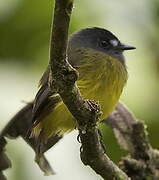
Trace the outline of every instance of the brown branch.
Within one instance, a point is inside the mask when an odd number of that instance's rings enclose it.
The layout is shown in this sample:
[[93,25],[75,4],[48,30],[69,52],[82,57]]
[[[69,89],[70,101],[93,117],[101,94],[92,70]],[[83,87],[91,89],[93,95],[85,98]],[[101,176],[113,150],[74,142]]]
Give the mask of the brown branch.
[[57,91],[60,95],[63,101],[66,105],[77,121],[79,132],[80,137],[83,149],[81,153],[81,158],[86,165],[90,165],[93,169],[105,179],[120,179],[118,180],[125,179],[123,180],[129,179],[126,174],[119,169],[106,155],[104,152],[96,126],[96,123],[98,119],[99,111],[98,105],[95,104],[95,102],[82,99],[79,90],[75,84],[78,76],[76,70],[71,67],[66,60],[66,52],[68,33],[69,22],[71,14],[72,7],[74,2],[70,0],[56,0],[55,3],[54,19],[53,23],[51,43],[50,54],[50,74],[49,85],[52,92]]
[[155,180],[159,179],[159,151],[156,150],[152,148],[150,143],[148,139],[148,134],[146,130],[146,127],[144,123],[136,119],[134,115],[123,105],[123,104],[119,103],[116,107],[116,109],[105,121],[113,130],[120,145],[125,149],[127,149],[130,154],[130,157],[125,157],[120,163],[120,167],[130,176],[132,180]]
[[11,167],[11,163],[7,156],[6,157],[5,150],[5,146],[7,142],[6,142],[5,138],[1,137],[0,138],[0,180],[6,180],[5,176],[4,176],[2,171],[3,171]]

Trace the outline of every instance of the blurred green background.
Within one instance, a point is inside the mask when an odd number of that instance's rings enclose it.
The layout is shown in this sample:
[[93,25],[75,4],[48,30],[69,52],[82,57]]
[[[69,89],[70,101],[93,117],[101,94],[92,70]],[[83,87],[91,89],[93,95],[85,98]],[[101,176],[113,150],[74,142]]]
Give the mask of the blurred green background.
[[[138,118],[145,121],[148,126],[150,140],[154,148],[159,148],[159,143],[158,139],[159,133],[159,98],[158,94],[159,88],[159,6],[159,0],[139,0],[130,1],[124,0],[120,1],[116,0],[107,1],[103,0],[84,0],[86,1],[75,0],[75,4],[70,27],[70,33],[81,28],[87,27],[98,26],[106,28],[112,31],[123,42],[138,47],[135,51],[125,52],[129,74],[129,79],[121,99],[135,114]],[[12,116],[24,105],[24,101],[28,102],[33,99],[37,91],[38,81],[48,62],[50,29],[53,3],[51,0],[0,0],[0,93],[0,129],[2,129]],[[80,160],[79,153],[80,144],[76,141],[77,132],[73,132],[68,135],[59,143],[46,154],[57,174],[54,176],[45,178],[37,166],[33,161],[34,154],[30,147],[28,147],[24,141],[20,139],[16,140],[9,140],[9,144],[7,147],[7,152],[12,161],[12,169],[7,170],[5,173],[10,180],[32,180],[36,179],[43,180],[62,180],[66,179],[73,180],[90,180],[97,180],[101,179],[88,167],[84,167]],[[104,126],[102,128],[108,154],[116,163],[122,155],[126,153],[120,149],[110,129]]]

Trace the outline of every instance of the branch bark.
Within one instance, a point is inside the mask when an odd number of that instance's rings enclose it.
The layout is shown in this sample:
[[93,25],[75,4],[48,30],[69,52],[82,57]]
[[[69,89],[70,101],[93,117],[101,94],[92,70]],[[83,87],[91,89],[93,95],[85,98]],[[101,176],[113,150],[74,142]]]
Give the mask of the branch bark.
[[6,154],[5,153],[5,146],[7,142],[6,142],[5,138],[1,137],[0,138],[0,180],[6,180],[5,176],[4,176],[2,171],[11,167],[11,163]]
[[152,148],[148,138],[148,133],[146,129],[146,125],[141,121],[137,120],[133,114],[122,104],[118,103],[115,110],[105,121],[113,130],[116,137],[121,147],[127,150],[131,154],[127,157],[121,159],[123,159],[119,164],[121,169],[123,169],[129,177],[133,180],[155,180],[159,179],[159,151]]
[[76,70],[71,67],[67,60],[66,53],[68,34],[69,23],[73,4],[73,1],[69,0],[55,0],[55,7],[53,24],[51,40],[50,55],[50,76],[49,83],[50,89],[53,93],[56,90],[60,95],[63,101],[77,121],[78,128],[81,141],[82,145],[81,158],[85,165],[89,165],[99,174],[105,179],[114,179],[123,180],[129,179],[127,175],[121,170],[108,158],[103,149],[98,132],[96,125],[100,111],[98,105],[94,101],[90,101],[84,100],[81,96],[78,87],[74,84],[78,77],[78,74]]

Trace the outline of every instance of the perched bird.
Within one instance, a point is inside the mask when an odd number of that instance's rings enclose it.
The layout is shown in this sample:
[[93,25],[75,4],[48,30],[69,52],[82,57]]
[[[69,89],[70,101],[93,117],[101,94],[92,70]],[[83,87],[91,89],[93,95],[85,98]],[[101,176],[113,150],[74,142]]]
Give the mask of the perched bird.
[[[102,112],[101,119],[102,119],[108,116],[110,112],[112,112],[115,106],[118,101],[121,94],[124,86],[127,80],[127,73],[123,51],[126,50],[134,49],[134,47],[125,45],[120,42],[112,33],[104,29],[98,28],[87,28],[79,31],[73,34],[69,39],[67,52],[68,56],[68,60],[71,65],[78,70],[79,74],[79,79],[77,80],[77,84],[84,99],[92,99],[99,103],[101,107]],[[71,131],[75,129],[76,125],[76,122],[64,103],[62,101],[59,95],[55,94],[50,96],[48,90],[46,83],[48,78],[48,73],[45,73],[41,81],[41,87],[37,95],[35,103],[35,107],[34,126],[32,130],[31,135],[37,137],[42,138],[47,141],[51,137],[57,135],[62,135]],[[49,111],[45,116],[41,118],[40,114],[48,100],[48,97],[50,102],[55,101],[51,108],[49,106]]]
[[[84,99],[89,99],[94,100],[100,104],[101,108],[102,114],[100,118],[101,120],[107,117],[113,110],[115,106],[118,101],[120,96],[127,81],[128,75],[124,57],[122,53],[126,50],[136,49],[132,46],[122,44],[118,38],[113,34],[109,31],[102,28],[94,27],[92,28],[86,28],[74,33],[70,38],[68,42],[67,54],[68,56],[68,61],[72,66],[78,70],[79,74],[79,78],[76,82]],[[49,72],[50,68],[48,67],[42,77],[40,81],[40,88],[36,96],[34,101],[29,104],[14,117],[14,121],[9,125],[8,124],[8,129],[11,128],[16,121],[20,122],[19,119],[25,117],[27,124],[27,128],[25,128],[25,133],[29,127],[31,131],[30,138],[26,137],[27,142],[32,145],[37,154],[42,154],[59,140],[65,133],[69,133],[76,128],[76,122],[74,118],[69,111],[66,106],[62,101],[58,94],[50,94],[48,84]],[[42,167],[42,169],[47,171],[46,169]],[[16,133],[14,130],[12,134]],[[7,132],[7,129],[4,134]]]

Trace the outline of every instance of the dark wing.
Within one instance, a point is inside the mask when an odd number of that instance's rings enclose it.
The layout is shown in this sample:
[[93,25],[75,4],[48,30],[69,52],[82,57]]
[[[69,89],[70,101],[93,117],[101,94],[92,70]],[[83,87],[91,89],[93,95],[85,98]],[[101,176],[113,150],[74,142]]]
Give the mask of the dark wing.
[[51,112],[56,105],[57,103],[61,101],[60,96],[52,96],[55,94],[52,94],[48,85],[49,74],[50,70],[49,66],[48,66],[42,77],[40,81],[40,88],[34,100],[33,104],[32,118],[33,126],[32,128],[36,126],[44,117],[45,116]]
[[47,107],[49,102],[50,102],[50,98],[51,94],[47,85],[43,85],[45,86],[41,86],[41,87],[36,95],[36,96],[33,103],[32,116],[32,121],[34,126],[35,126],[39,123],[42,118],[39,118],[42,110],[44,113],[44,109],[48,111],[48,108],[45,107]]
[[41,79],[39,83],[40,88],[37,94],[36,95],[35,100],[34,98],[32,113],[32,121],[34,125],[38,124],[37,118],[38,119],[42,119],[37,117],[41,116],[40,115],[41,110],[43,110],[46,106],[48,104],[49,98],[51,95],[48,85],[49,73],[49,66],[48,66]]
[[[40,157],[37,153],[37,139],[33,137],[31,138],[30,138],[27,136],[26,135],[28,131],[32,125],[32,113],[33,103],[29,103],[19,111],[9,122],[5,127],[0,134],[0,175],[0,179],[4,179],[1,176],[3,176],[2,171],[3,171],[9,167],[11,166],[10,160],[8,158],[5,153],[5,147],[7,143],[6,139],[5,141],[5,137],[7,137],[13,139],[20,137],[21,137],[32,147],[36,154],[36,159],[35,159],[42,171],[46,174],[53,174],[54,172],[48,162],[43,153],[45,152],[58,142],[58,141],[63,137],[58,135],[50,137],[46,144],[43,144],[42,148],[40,150],[41,152]],[[52,108],[53,104],[50,99],[50,101],[47,106],[48,107]],[[45,113],[41,113],[41,116],[44,116]]]
[[[1,176],[3,176],[2,171],[9,167],[10,167],[10,162],[7,158],[5,154],[5,146],[7,142],[6,142],[5,137],[8,137],[14,139],[20,136],[32,147],[36,154],[36,161],[41,169],[45,174],[53,174],[53,171],[43,153],[47,151],[49,149],[55,144],[63,137],[58,135],[50,137],[46,143],[44,143],[40,150],[40,157],[37,153],[37,139],[33,137],[29,139],[29,136],[25,136],[33,125],[33,116],[35,121],[36,119],[37,121],[36,123],[42,119],[49,113],[53,110],[54,105],[57,103],[61,100],[59,96],[54,97],[50,97],[50,94],[47,83],[47,82],[49,74],[48,68],[40,81],[41,87],[38,92],[34,102],[29,103],[18,112],[9,122],[5,127],[0,134],[0,165],[4,163],[5,167],[0,167],[0,179],[2,178]],[[4,141],[5,143],[1,143]]]

